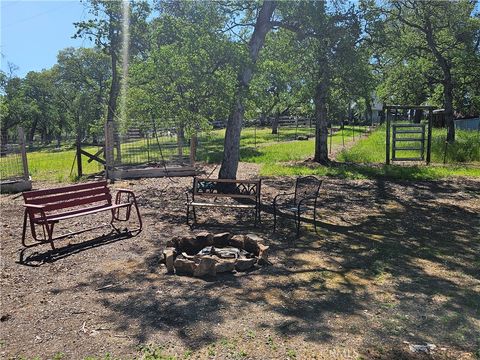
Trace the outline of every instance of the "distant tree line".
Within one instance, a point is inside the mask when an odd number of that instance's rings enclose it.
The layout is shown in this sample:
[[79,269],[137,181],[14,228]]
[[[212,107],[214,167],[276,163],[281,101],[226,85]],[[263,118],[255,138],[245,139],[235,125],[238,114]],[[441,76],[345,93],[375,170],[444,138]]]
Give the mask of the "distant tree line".
[[[315,161],[328,164],[327,139],[327,124],[331,119],[345,119],[353,104],[368,117],[374,100],[394,104],[429,104],[445,109],[449,141],[454,141],[453,117],[455,112],[467,115],[480,113],[480,18],[476,1],[392,0],[383,2],[364,0],[354,3],[338,1],[259,2],[227,0],[201,2],[179,1],[132,2],[88,0],[89,19],[74,24],[74,36],[89,38],[96,46],[92,48],[68,48],[59,52],[56,64],[50,69],[29,73],[23,78],[16,77],[14,70],[0,73],[1,134],[3,139],[19,125],[25,127],[29,142],[36,137],[47,143],[58,140],[67,135],[77,135],[94,140],[101,135],[106,121],[114,122],[119,131],[132,127],[147,129],[166,127],[188,134],[210,128],[213,121],[226,119],[227,123],[224,158],[220,172],[221,177],[235,177],[239,158],[239,138],[244,118],[273,119],[273,132],[279,119],[283,115],[309,116],[316,119],[316,138]],[[129,21],[124,21],[127,12]]]

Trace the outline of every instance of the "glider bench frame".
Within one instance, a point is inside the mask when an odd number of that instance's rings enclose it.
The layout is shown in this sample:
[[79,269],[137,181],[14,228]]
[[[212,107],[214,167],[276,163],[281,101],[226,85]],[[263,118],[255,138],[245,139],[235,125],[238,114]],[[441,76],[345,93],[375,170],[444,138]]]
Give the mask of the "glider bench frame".
[[[142,222],[135,195],[132,191],[124,189],[118,189],[113,204],[111,194],[106,181],[98,181],[56,188],[23,192],[24,204],[25,209],[22,239],[23,246],[29,247],[48,242],[54,250],[54,240],[81,233],[102,227],[102,225],[75,232],[53,237],[54,226],[61,221],[105,211],[111,211],[111,217],[110,226],[119,234],[120,230],[114,225],[114,221],[129,221],[133,206],[135,209],[139,227],[129,232],[138,232],[142,231]],[[27,217],[29,220],[32,236],[36,243],[26,244]],[[43,236],[39,237],[36,230],[39,225],[43,231]],[[125,207],[125,213],[122,217],[119,211]]]

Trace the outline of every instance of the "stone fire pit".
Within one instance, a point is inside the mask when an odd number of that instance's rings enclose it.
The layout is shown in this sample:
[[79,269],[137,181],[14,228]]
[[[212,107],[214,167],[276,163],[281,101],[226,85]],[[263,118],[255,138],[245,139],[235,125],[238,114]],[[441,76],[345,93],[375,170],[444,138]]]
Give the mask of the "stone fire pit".
[[214,276],[218,273],[232,272],[237,271],[246,271],[260,265],[268,264],[268,249],[270,248],[262,243],[263,239],[254,234],[240,235],[233,235],[228,232],[214,234],[207,232],[201,232],[195,235],[174,238],[167,242],[167,247],[163,253],[163,260],[169,273],[199,277],[208,276]]

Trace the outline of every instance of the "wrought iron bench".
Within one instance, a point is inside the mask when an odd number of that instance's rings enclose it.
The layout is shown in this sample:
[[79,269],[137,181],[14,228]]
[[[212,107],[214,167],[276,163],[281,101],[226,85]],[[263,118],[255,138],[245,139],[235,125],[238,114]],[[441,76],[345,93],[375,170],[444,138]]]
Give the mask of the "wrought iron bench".
[[283,193],[275,196],[273,203],[274,227],[274,233],[276,229],[277,219],[277,212],[284,210],[283,211],[294,215],[296,226],[296,233],[298,238],[300,228],[301,214],[313,206],[313,216],[315,232],[317,231],[316,226],[316,212],[320,188],[323,181],[313,176],[306,176],[304,177],[297,177],[295,184],[295,191],[292,193]]
[[[195,177],[193,181],[193,188],[186,192],[187,202],[187,223],[189,226],[190,208],[192,209],[194,220],[196,223],[196,216],[195,207],[218,207],[240,209],[253,209],[255,212],[255,226],[260,220],[260,214],[261,200],[260,196],[261,190],[261,180],[247,180],[219,179],[199,178]],[[224,199],[227,200],[228,198],[246,202],[244,203],[229,203],[225,201],[219,202],[218,200]],[[189,192],[192,195],[190,200]]]
[[[100,181],[49,189],[23,192],[25,207],[22,241],[23,246],[28,247],[34,246],[40,243],[50,243],[51,247],[55,250],[54,241],[72,235],[102,227],[102,225],[75,232],[53,237],[54,227],[59,222],[73,218],[93,214],[104,211],[111,211],[111,219],[110,224],[117,233],[121,231],[114,225],[114,221],[129,221],[132,208],[135,207],[138,223],[138,228],[130,231],[139,233],[142,229],[142,222],[135,195],[132,191],[123,189],[117,191],[114,204],[112,201],[112,197],[106,181]],[[25,241],[27,224],[27,218],[29,219],[32,236],[37,243],[27,245]],[[43,231],[43,236],[38,237],[36,229],[39,225]],[[120,213],[120,209],[125,209],[124,217]]]

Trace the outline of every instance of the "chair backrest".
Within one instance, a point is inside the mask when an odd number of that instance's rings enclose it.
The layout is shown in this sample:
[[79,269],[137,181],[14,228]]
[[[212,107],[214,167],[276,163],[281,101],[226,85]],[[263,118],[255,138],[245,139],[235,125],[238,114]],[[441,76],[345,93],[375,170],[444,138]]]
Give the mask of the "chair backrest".
[[24,202],[30,204],[43,205],[45,206],[44,211],[46,212],[81,206],[82,205],[97,203],[111,204],[111,195],[106,181],[98,181],[50,189],[30,191],[23,192]]
[[313,176],[306,176],[304,177],[298,177],[296,180],[294,201],[296,203],[302,199],[312,198],[313,199],[317,197],[319,193],[320,188],[322,184],[322,180],[319,179]]

